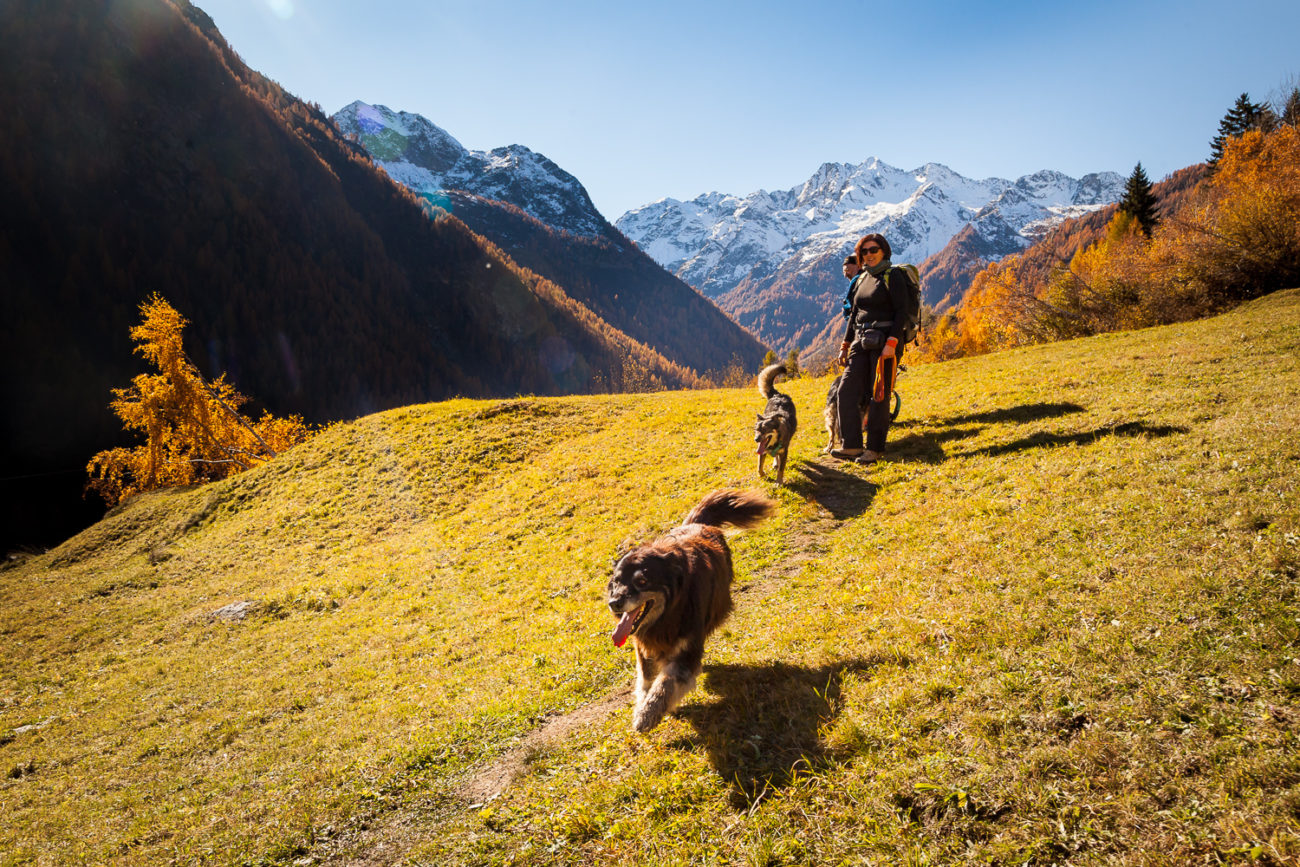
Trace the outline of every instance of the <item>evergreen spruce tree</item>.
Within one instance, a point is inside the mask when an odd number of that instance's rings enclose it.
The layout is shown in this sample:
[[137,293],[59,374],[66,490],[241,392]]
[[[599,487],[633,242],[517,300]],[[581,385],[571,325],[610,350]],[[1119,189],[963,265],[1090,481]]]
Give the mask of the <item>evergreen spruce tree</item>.
[[1276,115],[1265,105],[1252,102],[1248,94],[1243,92],[1220,122],[1218,133],[1211,142],[1211,154],[1208,164],[1212,170],[1217,164],[1229,139],[1257,127],[1269,129],[1276,123]]
[[1125,191],[1119,203],[1119,209],[1131,215],[1137,222],[1142,232],[1149,237],[1159,221],[1157,202],[1152,191],[1152,184],[1139,161],[1127,181]]

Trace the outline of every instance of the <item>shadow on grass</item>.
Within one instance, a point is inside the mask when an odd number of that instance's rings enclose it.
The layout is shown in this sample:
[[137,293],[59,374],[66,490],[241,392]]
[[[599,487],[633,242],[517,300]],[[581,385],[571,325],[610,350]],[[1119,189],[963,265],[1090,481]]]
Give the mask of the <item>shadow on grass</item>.
[[981,432],[982,426],[1000,423],[1029,423],[1087,411],[1074,403],[1038,403],[958,416],[934,422],[917,421],[896,424],[893,429],[905,431],[913,425],[925,427],[937,425],[937,430],[905,435],[891,442],[889,450],[890,459],[906,462],[938,464],[954,456],[966,457],[997,456],[1039,448],[1090,444],[1104,436],[1159,437],[1188,433],[1186,428],[1137,422],[1109,425],[1089,431],[1073,433],[1038,432],[1004,444],[951,454],[944,444],[972,438]]
[[890,442],[888,450],[889,459],[920,463],[938,464],[947,459],[948,455],[943,443],[965,439],[974,436],[979,432],[979,428],[953,428],[945,430],[940,430],[924,434],[910,434]]
[[840,711],[844,675],[865,673],[883,664],[906,664],[907,659],[877,658],[856,660],[814,668],[778,663],[757,666],[735,665],[706,666],[702,693],[715,699],[706,703],[692,702],[677,712],[695,728],[697,736],[680,740],[672,745],[679,748],[704,748],[715,771],[732,786],[731,805],[738,810],[748,810],[773,791],[786,787],[800,774],[822,772],[842,759],[823,745],[819,733]]
[[1085,407],[1072,403],[1036,403],[997,409],[939,420],[939,424],[950,427],[958,427],[969,425],[1011,422],[1025,423],[1085,412]]
[[[890,459],[921,463],[938,464],[950,457],[943,444],[969,438],[978,434],[983,426],[1002,423],[1027,423],[1085,412],[1085,408],[1077,404],[1055,402],[1028,404],[973,413],[936,420],[905,420],[893,424],[889,450]],[[924,433],[896,435],[915,426],[930,429]]]
[[1188,433],[1188,428],[1166,425],[1150,425],[1140,422],[1131,422],[1116,425],[1112,425],[1074,434],[1055,434],[1040,432],[1005,444],[978,449],[964,454],[962,456],[996,456],[1039,448],[1090,444],[1105,436],[1144,437],[1161,437]]
[[817,503],[837,520],[841,520],[862,515],[869,509],[879,486],[859,476],[819,462],[802,461],[793,467],[795,474],[787,479],[787,486],[799,496]]

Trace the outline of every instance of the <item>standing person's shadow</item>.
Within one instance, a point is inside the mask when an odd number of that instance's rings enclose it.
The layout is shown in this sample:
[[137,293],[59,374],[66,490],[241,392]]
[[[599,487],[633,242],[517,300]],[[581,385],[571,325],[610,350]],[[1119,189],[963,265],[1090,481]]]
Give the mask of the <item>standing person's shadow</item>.
[[1088,445],[1105,436],[1142,437],[1163,437],[1187,432],[1187,428],[1165,425],[1152,425],[1141,421],[1103,424],[1089,430],[1059,433],[1036,431],[1014,440],[981,448],[949,452],[948,444],[976,437],[986,425],[1005,423],[1023,424],[1087,412],[1084,407],[1071,403],[1036,403],[956,416],[932,422],[903,422],[895,426],[904,431],[917,426],[936,428],[922,433],[907,433],[891,443],[889,451],[890,459],[906,462],[937,464],[954,457],[992,457],[1040,448],[1068,445]]
[[937,428],[923,433],[905,433],[894,440],[889,447],[890,458],[920,463],[938,464],[949,457],[945,444],[975,437],[985,425],[1013,422],[1021,424],[1086,412],[1085,408],[1073,403],[1035,403],[959,415],[932,421],[906,420],[895,424],[894,429],[904,432],[919,425],[925,427],[933,426]]
[[844,675],[867,673],[877,665],[901,662],[898,658],[848,661],[814,668],[778,663],[757,666],[739,665],[706,666],[702,694],[712,697],[712,701],[691,703],[677,713],[695,727],[697,737],[676,745],[705,747],[714,770],[732,786],[731,804],[737,809],[750,809],[770,792],[788,786],[798,773],[822,771],[838,761],[837,755],[822,742],[821,731],[840,711]]
[[787,486],[799,496],[817,503],[838,521],[866,514],[879,488],[877,484],[852,473],[818,462],[804,460],[794,468],[798,475],[787,481]]

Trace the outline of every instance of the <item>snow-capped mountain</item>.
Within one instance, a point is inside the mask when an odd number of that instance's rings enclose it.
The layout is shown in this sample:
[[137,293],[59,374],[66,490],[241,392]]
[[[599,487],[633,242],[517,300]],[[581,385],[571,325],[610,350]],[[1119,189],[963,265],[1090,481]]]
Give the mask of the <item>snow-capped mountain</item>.
[[1001,179],[971,180],[933,162],[907,172],[872,158],[861,164],[826,163],[802,187],[770,193],[762,190],[743,197],[712,192],[687,202],[667,198],[627,212],[615,225],[654,259],[711,298],[720,298],[746,282],[752,291],[763,292],[761,284],[781,273],[802,272],[830,267],[838,276],[839,260],[864,233],[881,232],[891,241],[894,261],[920,263],[940,250],[968,224],[1002,256],[1024,248],[1054,224],[1119,200],[1125,179],[1108,171],[1077,180],[1055,171],[1042,171],[1011,181]]
[[581,183],[546,157],[518,144],[496,148],[488,152],[468,150],[449,134],[420,115],[394,111],[384,106],[355,101],[333,116],[343,133],[355,135],[371,156],[394,180],[452,211],[453,205],[447,194],[453,190],[513,204],[549,227],[584,237],[601,237],[606,225]]
[[[1123,190],[1124,178],[1108,172],[1073,179],[1059,172],[1043,171],[1012,181],[1000,179],[971,180],[936,162],[906,172],[872,158],[861,164],[826,163],[801,186],[782,192],[759,191],[743,197],[714,192],[687,202],[664,199],[623,214],[614,228],[600,215],[580,182],[544,156],[519,145],[473,152],[423,116],[356,101],[333,116],[343,132],[354,136],[391,178],[456,214],[516,256],[525,255],[527,226],[506,227],[499,202],[518,209],[550,229],[622,252],[624,235],[659,265],[712,300],[759,340],[781,352],[823,342],[829,316],[838,310],[843,289],[839,261],[863,234],[880,231],[891,241],[894,262],[924,263],[963,231],[964,245],[989,261],[1022,249],[1058,222],[1117,202]],[[608,289],[587,277],[574,281],[557,280],[614,322],[621,318],[596,302]],[[556,258],[550,270],[537,261],[529,265],[554,280],[568,256]],[[925,296],[934,305],[950,288],[944,280]]]
[[722,313],[717,306],[631,244],[597,210],[580,182],[546,157],[518,144],[485,152],[468,151],[456,139],[424,117],[355,101],[333,116],[343,133],[353,136],[390,177],[456,217],[470,229],[504,250],[517,264],[550,281],[564,293],[621,332],[702,375],[721,377],[737,359],[746,367],[758,364],[766,350],[752,335]]

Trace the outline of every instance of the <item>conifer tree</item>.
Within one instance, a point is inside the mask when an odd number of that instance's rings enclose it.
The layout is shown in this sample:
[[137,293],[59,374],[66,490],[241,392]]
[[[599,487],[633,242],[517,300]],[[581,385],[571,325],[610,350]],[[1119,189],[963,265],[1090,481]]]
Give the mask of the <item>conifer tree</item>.
[[1294,87],[1281,106],[1280,122],[1294,127],[1300,125],[1300,86]]
[[1127,181],[1125,191],[1119,203],[1119,209],[1133,217],[1144,235],[1150,237],[1154,228],[1160,222],[1157,204],[1150,181],[1139,161]]
[[1252,102],[1248,93],[1243,92],[1220,122],[1218,133],[1211,142],[1211,153],[1209,164],[1211,170],[1217,165],[1223,154],[1223,149],[1229,138],[1239,135],[1251,129],[1259,127],[1268,130],[1276,123],[1276,115],[1265,105]]
[[221,376],[209,383],[183,350],[182,332],[188,321],[157,294],[140,306],[142,322],[130,331],[138,352],[160,372],[136,377],[129,389],[114,389],[115,398],[110,406],[128,429],[145,435],[146,442],[132,449],[118,448],[95,454],[86,468],[91,477],[86,488],[99,493],[110,506],[144,491],[221,479],[274,458],[280,452],[305,439],[312,433],[300,417],[277,418],[266,412],[259,421],[248,418],[238,410],[249,401]]

